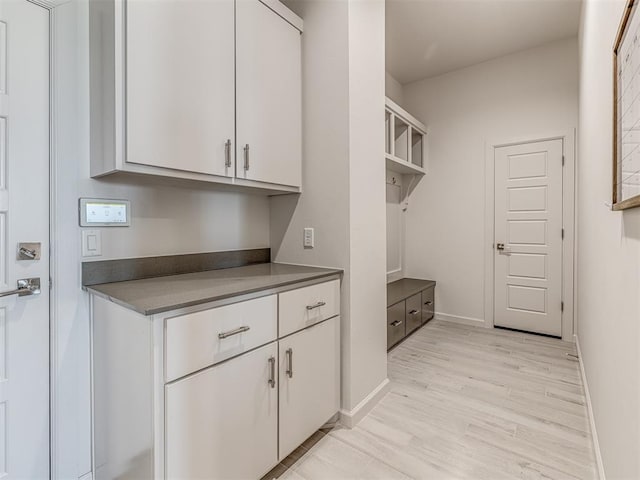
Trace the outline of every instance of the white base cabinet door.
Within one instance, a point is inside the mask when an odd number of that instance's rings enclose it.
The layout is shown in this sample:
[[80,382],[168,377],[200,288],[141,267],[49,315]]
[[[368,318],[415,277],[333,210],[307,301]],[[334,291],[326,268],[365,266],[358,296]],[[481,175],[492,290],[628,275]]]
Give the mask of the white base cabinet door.
[[237,81],[236,86],[237,130],[237,178],[297,187],[301,186],[301,165],[302,145],[301,122],[301,38],[300,31],[258,0],[239,0],[236,4],[236,61]]
[[310,436],[339,410],[340,394],[339,350],[340,342],[340,317],[335,317],[294,334],[279,341],[279,396],[280,418],[279,441],[279,460],[283,459]]
[[258,349],[202,371],[165,387],[165,477],[172,479],[257,479],[266,473],[278,462],[277,439],[278,424],[277,351],[277,341]]

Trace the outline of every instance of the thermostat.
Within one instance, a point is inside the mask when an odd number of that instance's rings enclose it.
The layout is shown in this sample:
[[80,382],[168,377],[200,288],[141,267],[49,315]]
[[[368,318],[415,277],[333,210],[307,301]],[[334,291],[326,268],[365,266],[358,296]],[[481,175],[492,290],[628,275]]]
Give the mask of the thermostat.
[[121,226],[130,226],[130,202],[126,200],[96,199],[81,198],[79,201],[80,227],[98,227]]

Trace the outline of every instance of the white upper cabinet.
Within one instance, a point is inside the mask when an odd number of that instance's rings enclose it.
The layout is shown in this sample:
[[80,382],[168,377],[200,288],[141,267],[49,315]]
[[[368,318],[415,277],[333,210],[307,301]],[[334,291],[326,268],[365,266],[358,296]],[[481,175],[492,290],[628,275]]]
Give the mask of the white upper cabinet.
[[237,155],[236,164],[238,177],[257,181],[290,186],[301,186],[301,42],[300,31],[259,0],[237,0],[236,46],[237,50]]
[[91,176],[96,177],[121,172],[129,172],[250,187],[269,193],[301,192],[301,19],[276,0],[183,0],[177,1],[93,0],[89,2],[90,18]]
[[174,1],[127,1],[126,6],[126,162],[215,175],[233,177],[235,173],[231,153],[234,136],[234,0],[203,1],[195,0]]

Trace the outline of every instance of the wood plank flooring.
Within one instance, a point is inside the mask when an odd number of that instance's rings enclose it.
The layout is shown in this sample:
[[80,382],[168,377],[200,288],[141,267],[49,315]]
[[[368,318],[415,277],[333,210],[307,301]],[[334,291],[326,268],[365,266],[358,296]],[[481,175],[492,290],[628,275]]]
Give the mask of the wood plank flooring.
[[504,330],[479,328],[433,320],[389,354],[388,374],[392,384],[390,393],[352,430],[340,427],[317,433],[264,478],[284,480],[385,479],[597,479],[595,463],[583,389],[574,345],[554,339]]

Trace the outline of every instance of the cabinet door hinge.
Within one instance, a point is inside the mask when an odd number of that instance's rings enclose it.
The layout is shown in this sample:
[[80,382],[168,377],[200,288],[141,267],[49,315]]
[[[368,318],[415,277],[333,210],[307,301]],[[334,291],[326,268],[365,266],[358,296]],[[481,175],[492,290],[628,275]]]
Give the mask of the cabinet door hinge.
[[563,154],[562,159],[562,166],[566,165],[565,164],[565,157]]
[[561,312],[565,311],[564,310],[564,301],[561,301]]
[[563,227],[561,230],[561,238],[564,239],[565,235],[565,231]]

